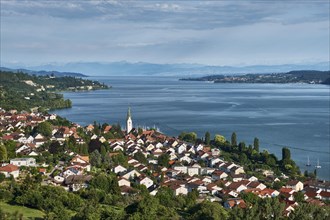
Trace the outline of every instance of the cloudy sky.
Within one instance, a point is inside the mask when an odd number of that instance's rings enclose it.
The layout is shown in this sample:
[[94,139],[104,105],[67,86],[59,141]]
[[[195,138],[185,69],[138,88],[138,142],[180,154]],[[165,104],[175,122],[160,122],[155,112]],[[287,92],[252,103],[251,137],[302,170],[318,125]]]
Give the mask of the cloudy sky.
[[119,1],[114,0],[92,1],[27,1],[23,0],[11,1],[1,0],[1,66],[17,63],[28,65],[36,65],[50,63],[62,63],[82,61],[112,62],[125,60],[131,62],[174,63],[194,63],[216,65],[242,65],[265,64],[306,63],[329,61],[329,0],[274,1],[268,0],[259,1],[255,0],[219,1]]

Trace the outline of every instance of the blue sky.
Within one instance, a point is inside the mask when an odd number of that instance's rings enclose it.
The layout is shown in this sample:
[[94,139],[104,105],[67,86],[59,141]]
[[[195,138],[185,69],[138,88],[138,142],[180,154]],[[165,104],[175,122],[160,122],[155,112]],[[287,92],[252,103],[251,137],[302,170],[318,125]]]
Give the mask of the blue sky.
[[1,66],[9,66],[13,64],[36,65],[51,63],[62,63],[84,61],[111,62],[125,60],[131,62],[172,63],[195,63],[213,65],[239,65],[305,63],[312,63],[329,61],[329,1],[325,0],[316,1],[273,1],[269,0],[257,1],[168,1],[119,1],[114,0],[92,1],[27,1],[23,0],[11,1],[1,0]]

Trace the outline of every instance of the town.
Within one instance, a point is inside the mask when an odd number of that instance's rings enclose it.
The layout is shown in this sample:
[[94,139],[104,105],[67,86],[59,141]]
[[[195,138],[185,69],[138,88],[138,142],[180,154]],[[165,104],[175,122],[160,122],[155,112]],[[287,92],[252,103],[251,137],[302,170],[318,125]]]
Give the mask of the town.
[[[130,196],[145,192],[154,197],[163,188],[171,189],[175,196],[186,195],[193,192],[197,195],[196,200],[200,202],[207,201],[219,203],[227,210],[236,209],[249,209],[251,205],[248,195],[252,194],[260,199],[277,198],[283,204],[282,215],[289,216],[299,207],[302,202],[322,207],[329,206],[330,198],[330,182],[313,179],[302,181],[298,179],[292,179],[283,173],[276,175],[272,170],[260,169],[256,171],[258,175],[247,173],[244,166],[234,162],[225,160],[222,156],[222,150],[203,143],[189,143],[177,137],[169,137],[153,129],[133,128],[132,110],[128,109],[126,121],[126,130],[122,130],[120,125],[99,124],[95,122],[85,127],[70,122],[54,114],[19,112],[15,110],[6,111],[2,109],[0,113],[0,153],[1,165],[0,170],[2,182],[10,180],[23,183],[28,176],[37,176],[41,185],[61,187],[69,192],[78,192],[88,188],[95,177],[103,173],[109,173],[115,176],[115,185],[119,188],[121,196]],[[21,204],[29,207],[29,202]],[[264,177],[260,180],[259,175]]]

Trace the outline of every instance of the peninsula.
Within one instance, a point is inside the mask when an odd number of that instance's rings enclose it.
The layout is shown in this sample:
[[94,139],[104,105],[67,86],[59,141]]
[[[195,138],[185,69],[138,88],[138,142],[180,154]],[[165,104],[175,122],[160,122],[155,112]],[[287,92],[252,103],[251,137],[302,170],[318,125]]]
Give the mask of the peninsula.
[[37,111],[35,110],[43,111],[52,109],[67,108],[71,108],[71,101],[67,99],[65,100],[62,94],[58,93],[64,91],[84,91],[102,89],[108,89],[108,86],[99,82],[70,76],[59,77],[52,75],[39,76],[35,75],[30,75],[25,73],[19,72],[0,71],[0,106],[6,110],[13,109],[29,111]]
[[330,84],[330,71],[303,70],[292,71],[285,73],[261,74],[255,74],[233,75],[213,75],[197,78],[184,78],[179,80],[196,81],[210,81],[216,83],[296,83],[319,84]]

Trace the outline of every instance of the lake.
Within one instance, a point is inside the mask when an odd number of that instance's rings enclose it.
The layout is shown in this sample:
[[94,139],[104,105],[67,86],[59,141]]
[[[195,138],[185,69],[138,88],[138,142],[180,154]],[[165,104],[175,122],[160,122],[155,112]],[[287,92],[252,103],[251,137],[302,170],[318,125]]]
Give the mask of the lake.
[[91,77],[87,79],[98,80],[114,87],[109,90],[103,90],[84,92],[65,92],[63,96],[72,100],[73,105],[71,109],[56,110],[55,113],[81,125],[87,125],[96,121],[102,123],[119,123],[125,128],[127,108],[131,105],[133,122],[135,126],[157,127],[164,133],[171,136],[177,136],[183,131],[194,131],[202,138],[207,130],[213,135],[217,133],[223,135],[230,140],[232,132],[236,132],[238,141],[245,141],[247,145],[253,143],[254,136],[260,139],[260,149],[265,149],[281,158],[281,150],[284,145],[290,147],[292,157],[304,172],[308,155],[312,165],[309,169],[313,171],[318,159],[322,168],[318,170],[318,178],[330,180],[330,137],[329,126],[330,116],[329,107],[330,87],[325,85],[291,84],[227,84],[190,81],[180,81],[176,78],[171,77],[145,76],[105,76],[101,77]]

